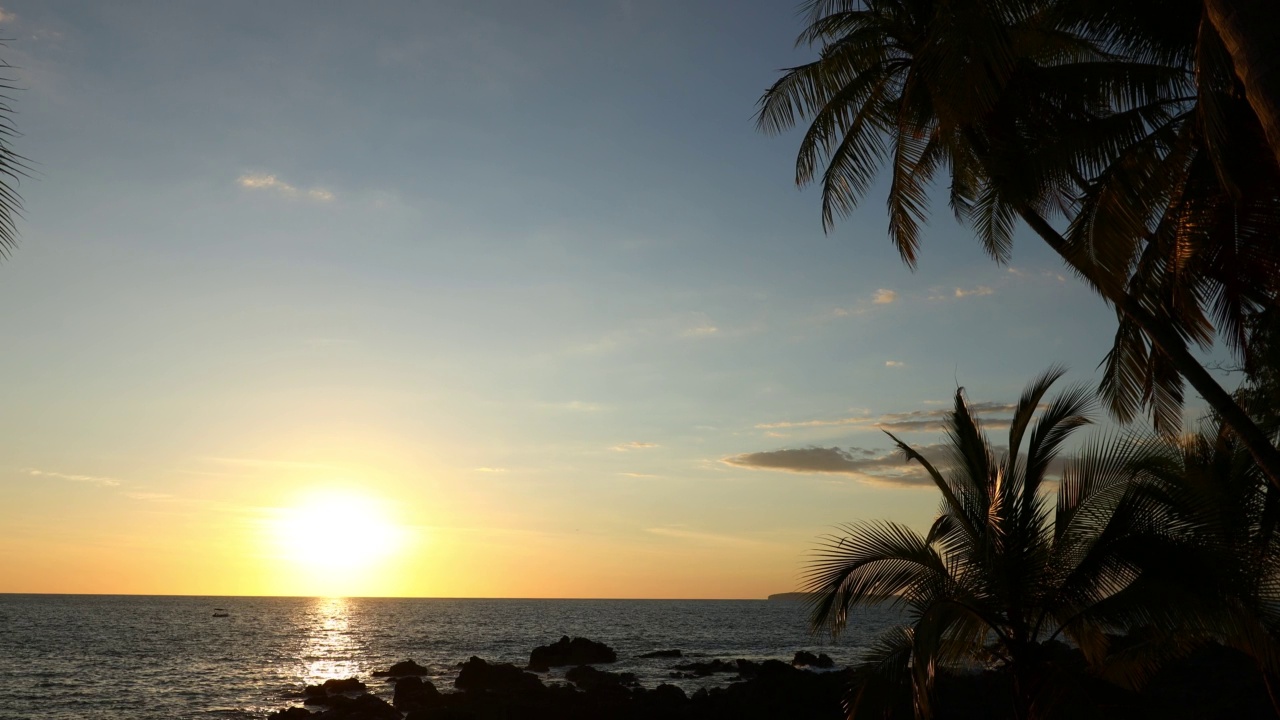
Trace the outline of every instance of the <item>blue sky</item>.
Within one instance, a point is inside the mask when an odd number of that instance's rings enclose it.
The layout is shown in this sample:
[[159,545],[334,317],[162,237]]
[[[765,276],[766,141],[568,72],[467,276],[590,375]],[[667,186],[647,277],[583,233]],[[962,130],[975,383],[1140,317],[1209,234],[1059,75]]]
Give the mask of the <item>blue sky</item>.
[[[876,424],[934,418],[960,383],[975,402],[1010,403],[1027,380],[1056,361],[1072,368],[1069,379],[1089,383],[1113,332],[1113,315],[1030,236],[1020,235],[1010,267],[996,266],[941,204],[925,233],[919,270],[906,270],[886,238],[883,186],[829,235],[822,233],[817,193],[792,184],[796,136],[766,137],[753,129],[754,102],[782,68],[808,59],[791,45],[800,23],[790,2],[136,3],[4,2],[0,24],[13,39],[1,52],[19,86],[16,149],[34,160],[19,250],[1,266],[0,447],[7,467],[0,476],[0,561],[17,568],[1,591],[327,593],[303,574],[280,580],[279,557],[256,529],[316,486],[374,497],[410,537],[397,561],[415,580],[368,579],[336,590],[352,594],[745,597],[792,589],[812,539],[836,522],[885,517],[923,526],[937,505],[933,493],[910,485]],[[903,437],[922,446],[940,441],[936,423],[916,422]],[[787,472],[760,464],[800,470],[835,459],[837,472]],[[828,448],[857,448],[841,466]]]

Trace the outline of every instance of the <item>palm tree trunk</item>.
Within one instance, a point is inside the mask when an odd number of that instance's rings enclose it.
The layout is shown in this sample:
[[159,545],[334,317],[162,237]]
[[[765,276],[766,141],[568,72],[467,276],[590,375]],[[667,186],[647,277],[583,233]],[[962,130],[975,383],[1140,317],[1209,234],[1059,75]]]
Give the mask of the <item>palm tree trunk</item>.
[[[1280,453],[1267,436],[1232,397],[1193,356],[1182,339],[1170,324],[1157,318],[1128,293],[1094,281],[1094,286],[1107,299],[1134,321],[1214,410],[1239,437],[1273,485],[1280,488]],[[1065,260],[1073,265],[1067,242],[1047,220],[1030,208],[1020,208],[1019,212],[1024,221],[1039,235]]]
[[1280,8],[1275,0],[1204,0],[1207,17],[1217,32],[1232,59],[1235,71],[1244,86],[1246,97],[1262,125],[1268,142],[1278,164],[1280,164],[1280,53],[1276,52],[1275,44],[1280,38]]

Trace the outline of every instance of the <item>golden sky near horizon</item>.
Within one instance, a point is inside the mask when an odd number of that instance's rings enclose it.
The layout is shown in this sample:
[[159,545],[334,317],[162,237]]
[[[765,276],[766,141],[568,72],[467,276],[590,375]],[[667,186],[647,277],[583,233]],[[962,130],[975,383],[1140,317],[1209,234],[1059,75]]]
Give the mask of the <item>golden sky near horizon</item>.
[[796,134],[767,138],[750,120],[760,94],[786,68],[809,58],[791,43],[801,24],[792,2],[411,2],[295,6],[285,3],[101,3],[0,0],[1,56],[16,87],[14,149],[38,163],[38,176],[22,182],[21,243],[0,268],[0,592],[501,597],[748,598],[796,589],[809,549],[838,523],[886,518],[927,530],[938,500],[878,428],[936,452],[942,416],[960,384],[997,428],[1027,381],[1055,362],[1073,369],[1067,381],[1089,383],[1113,336],[1115,317],[1038,242],[1019,234],[1011,265],[995,265],[940,201],[923,235],[918,269],[906,270],[887,238],[882,177],[862,208],[824,234],[818,192],[794,190]]

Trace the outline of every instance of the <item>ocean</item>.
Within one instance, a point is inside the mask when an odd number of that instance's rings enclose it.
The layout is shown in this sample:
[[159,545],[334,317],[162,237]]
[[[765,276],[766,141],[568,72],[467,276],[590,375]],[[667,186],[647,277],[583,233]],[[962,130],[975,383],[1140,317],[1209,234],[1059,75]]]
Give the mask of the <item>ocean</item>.
[[[807,633],[805,605],[788,601],[648,600],[380,599],[28,595],[0,595],[0,719],[257,719],[299,701],[302,685],[358,675],[377,694],[390,701],[392,687],[370,675],[408,657],[431,669],[430,679],[443,691],[451,691],[458,664],[473,656],[525,666],[532,648],[553,642],[563,635],[586,637],[613,646],[620,660],[604,669],[635,673],[645,687],[669,681],[688,691],[729,681],[724,675],[677,681],[667,676],[673,664],[693,659],[791,659],[797,650],[828,653],[839,666],[855,663],[878,633],[898,620],[896,611],[886,607],[863,609],[840,639]],[[686,659],[639,659],[640,654],[661,649],[681,649]],[[562,681],[564,668],[543,675],[544,682]]]

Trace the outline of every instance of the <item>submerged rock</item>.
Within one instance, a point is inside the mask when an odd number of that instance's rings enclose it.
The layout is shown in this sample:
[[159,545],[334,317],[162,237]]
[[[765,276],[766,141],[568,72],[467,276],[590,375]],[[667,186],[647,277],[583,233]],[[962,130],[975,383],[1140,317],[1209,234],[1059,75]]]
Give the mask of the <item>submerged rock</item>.
[[604,644],[584,638],[562,636],[560,640],[548,646],[540,646],[534,649],[531,654],[528,669],[540,672],[546,672],[552,667],[558,666],[612,663],[617,661],[616,651]]
[[678,649],[670,649],[668,650],[659,650],[642,654],[639,657],[643,659],[664,658],[682,658],[682,651]]

